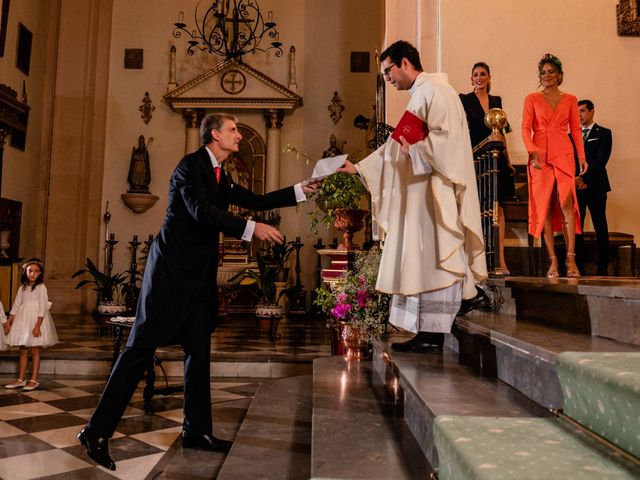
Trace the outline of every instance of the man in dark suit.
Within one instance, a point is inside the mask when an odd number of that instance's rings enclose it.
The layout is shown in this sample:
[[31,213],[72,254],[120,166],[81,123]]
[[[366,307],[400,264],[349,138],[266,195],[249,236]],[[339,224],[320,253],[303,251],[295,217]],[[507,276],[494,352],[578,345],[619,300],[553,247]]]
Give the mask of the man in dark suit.
[[305,194],[315,191],[317,183],[299,184],[263,195],[258,195],[235,183],[221,171],[221,164],[239,149],[241,137],[236,125],[236,118],[227,114],[211,114],[203,119],[200,131],[204,146],[182,159],[171,176],[167,210],[163,225],[151,246],[145,270],[134,324],[125,348],[116,362],[94,413],[78,437],[92,459],[106,468],[115,470],[115,464],[109,455],[108,443],[157,347],[178,344],[184,348],[184,419],[182,437],[182,447],[228,452],[231,442],[213,436],[210,388],[210,339],[218,318],[216,286],[219,233],[247,240],[254,238],[282,243],[284,237],[275,227],[233,216],[226,210],[230,204],[253,210],[263,210],[295,205],[306,198]]
[[[607,275],[609,260],[609,243],[606,210],[607,192],[611,190],[606,168],[612,149],[612,135],[610,130],[594,123],[594,104],[589,100],[582,100],[578,102],[580,120],[583,132],[583,138],[588,168],[586,172],[575,177],[582,228],[584,223],[587,208],[589,209],[596,236],[598,248],[597,275],[603,276]],[[576,249],[578,266],[582,271],[584,264],[584,243],[583,234],[576,237]]]

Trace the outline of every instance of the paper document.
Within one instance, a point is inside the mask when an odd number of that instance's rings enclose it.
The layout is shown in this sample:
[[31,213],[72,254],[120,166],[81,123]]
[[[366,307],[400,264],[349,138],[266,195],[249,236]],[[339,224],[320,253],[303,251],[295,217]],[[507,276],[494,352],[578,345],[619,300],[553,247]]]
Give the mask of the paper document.
[[343,166],[349,154],[344,154],[333,157],[329,157],[318,160],[315,166],[311,176],[310,180],[319,180],[324,178],[332,174],[336,173],[337,169]]

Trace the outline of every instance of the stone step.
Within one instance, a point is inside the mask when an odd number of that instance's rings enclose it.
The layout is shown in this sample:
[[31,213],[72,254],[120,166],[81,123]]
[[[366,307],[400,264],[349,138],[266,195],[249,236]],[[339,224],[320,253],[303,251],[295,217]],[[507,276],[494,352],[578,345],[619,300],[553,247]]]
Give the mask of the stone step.
[[392,342],[406,340],[411,335],[392,335],[386,340],[375,339],[373,343],[373,368],[392,394],[396,393],[403,405],[405,422],[431,465],[437,468],[438,456],[433,440],[433,420],[439,415],[465,415],[519,417],[542,417],[548,415],[548,411],[537,404],[499,379],[480,376],[474,368],[460,364],[456,353],[446,347],[443,354],[413,354],[393,352],[390,348]]
[[307,480],[310,474],[312,391],[312,375],[294,377],[272,380],[261,384],[247,413],[217,479],[221,480],[242,480],[267,479]]
[[464,316],[457,317],[454,328],[455,338],[449,338],[451,348],[460,354],[460,361],[473,367],[485,376],[496,376],[545,408],[563,408],[563,399],[555,365],[557,355],[563,351],[600,352],[640,352],[640,346],[582,333],[572,332],[560,327],[555,327],[517,318],[515,315],[490,313],[474,311]]
[[385,386],[374,382],[375,378],[370,361],[345,360],[342,356],[314,359],[313,390],[313,419],[311,473],[311,479],[360,479],[383,480],[425,479],[431,469],[418,445],[402,419],[401,405],[396,402],[396,397],[387,395]]
[[[214,353],[210,371],[212,377],[230,377],[279,378],[307,374],[311,374],[312,368],[311,360],[304,360],[296,359],[294,355],[266,356],[254,356]],[[112,352],[93,353],[89,354],[82,352],[67,352],[53,349],[41,349],[41,374],[73,375],[109,375],[113,358]],[[160,350],[157,355],[162,361],[162,365],[167,376],[182,377],[184,372],[183,353],[180,349]],[[0,352],[0,373],[18,373],[18,349]],[[164,374],[160,368],[156,366],[156,373],[159,377]]]
[[530,321],[574,332],[597,336],[634,344],[640,346],[640,279],[602,278],[560,279],[551,280],[539,277],[508,277],[490,279],[489,284],[495,293],[502,312],[517,315],[518,319]]

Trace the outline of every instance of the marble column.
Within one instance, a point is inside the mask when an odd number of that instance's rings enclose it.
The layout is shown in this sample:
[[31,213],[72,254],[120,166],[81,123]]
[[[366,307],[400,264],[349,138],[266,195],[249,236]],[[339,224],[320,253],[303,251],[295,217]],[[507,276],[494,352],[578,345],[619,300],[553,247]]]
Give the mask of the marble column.
[[280,174],[281,152],[281,133],[282,123],[284,116],[284,111],[277,109],[269,109],[264,112],[267,130],[267,137],[266,141],[267,145],[266,170],[265,192],[269,192],[280,188]]
[[186,127],[186,131],[185,154],[193,152],[199,149],[201,145],[200,133],[199,130],[201,113],[198,110],[186,109],[183,115],[185,119]]

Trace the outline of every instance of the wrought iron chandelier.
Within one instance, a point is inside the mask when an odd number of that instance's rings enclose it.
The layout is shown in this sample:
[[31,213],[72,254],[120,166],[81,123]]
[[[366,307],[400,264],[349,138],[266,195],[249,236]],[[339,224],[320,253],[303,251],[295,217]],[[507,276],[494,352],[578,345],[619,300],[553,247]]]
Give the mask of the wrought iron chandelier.
[[[179,12],[179,21],[174,24],[173,36],[178,39],[184,34],[188,37],[188,54],[193,56],[196,48],[231,59],[236,58],[240,59],[243,55],[257,51],[264,52],[274,49],[277,57],[282,56],[282,44],[279,40],[279,34],[273,21],[273,13],[269,10],[266,22],[256,0],[214,0],[203,15],[199,16],[198,12],[201,1],[196,5],[194,16],[195,28],[190,31],[184,21],[184,12]],[[270,46],[266,48],[259,48],[264,36],[271,40]]]

